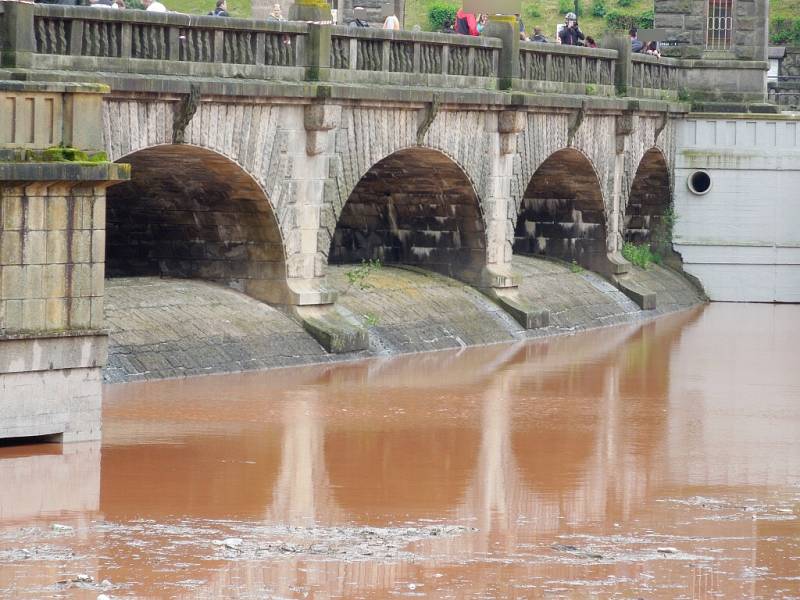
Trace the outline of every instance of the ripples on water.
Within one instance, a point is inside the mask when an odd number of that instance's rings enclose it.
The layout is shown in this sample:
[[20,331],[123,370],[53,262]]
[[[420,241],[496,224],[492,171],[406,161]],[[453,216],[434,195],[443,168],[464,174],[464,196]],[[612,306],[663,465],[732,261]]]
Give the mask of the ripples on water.
[[76,597],[279,598],[800,598],[800,375],[797,346],[800,335],[800,306],[713,305],[641,325],[613,328],[549,341],[265,373],[107,387],[105,391],[104,438],[101,445],[0,447],[0,598]]

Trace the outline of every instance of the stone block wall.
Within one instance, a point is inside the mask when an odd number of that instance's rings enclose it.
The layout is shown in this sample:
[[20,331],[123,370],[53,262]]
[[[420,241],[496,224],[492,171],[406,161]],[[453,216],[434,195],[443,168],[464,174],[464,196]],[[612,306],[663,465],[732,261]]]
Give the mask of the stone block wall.
[[479,200],[467,176],[445,155],[432,150],[416,149],[398,152],[378,163],[361,179],[344,207],[332,240],[329,261],[333,263],[358,263],[363,260],[378,259],[386,263],[401,263],[417,265],[470,281],[478,281],[486,261],[486,238]]
[[2,223],[0,234],[0,279],[2,286],[0,297],[0,330],[7,332],[32,332],[100,329],[103,324],[103,288],[105,245],[105,192],[91,185],[51,184],[36,183],[23,185],[7,185],[0,188],[0,216]]
[[709,0],[661,0],[655,3],[655,13],[654,26],[667,32],[667,39],[682,42],[678,45],[668,49],[667,54],[689,58],[731,58],[762,61],[766,59],[767,42],[768,0],[736,0],[733,4],[733,35],[729,52],[713,52],[706,50],[707,17]]

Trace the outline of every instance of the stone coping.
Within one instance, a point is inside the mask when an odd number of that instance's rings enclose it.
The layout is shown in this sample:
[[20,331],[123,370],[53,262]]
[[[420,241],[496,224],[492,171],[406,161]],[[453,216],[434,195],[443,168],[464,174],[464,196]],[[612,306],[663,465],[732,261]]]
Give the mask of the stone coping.
[[618,53],[616,50],[597,48],[589,48],[577,46],[572,46],[553,43],[520,42],[520,51],[548,54],[552,54],[578,56],[592,58],[610,59],[614,60],[618,58]]
[[31,162],[29,163],[0,163],[0,181],[21,183],[45,181],[50,182],[111,182],[126,181],[130,179],[130,166],[126,164],[106,163],[73,163],[67,162],[37,163]]
[[653,55],[641,54],[636,53],[631,55],[632,62],[655,64],[671,67],[679,68],[684,66],[684,59],[680,59],[662,56],[661,58]]
[[757,120],[770,121],[795,121],[800,122],[800,113],[795,113],[787,112],[774,114],[741,112],[736,113],[710,112],[689,112],[686,116],[687,119],[694,119],[711,120],[715,119],[726,120],[740,120],[753,121]]
[[115,94],[138,93],[186,95],[194,87],[198,87],[202,96],[239,97],[247,98],[293,100],[333,100],[372,101],[429,104],[436,98],[441,104],[531,108],[561,108],[569,110],[584,108],[615,112],[632,111],[684,114],[689,111],[689,103],[655,99],[589,96],[539,92],[530,93],[487,90],[405,87],[386,85],[349,85],[333,83],[289,82],[271,82],[242,79],[233,81],[225,78],[187,78],[98,72],[84,73],[69,71],[55,71],[51,72],[18,70],[20,76],[33,77],[37,82],[50,76],[56,80],[88,81],[105,80],[111,84]]
[[375,40],[385,40],[401,42],[410,42],[471,47],[500,49],[503,45],[501,40],[496,38],[478,37],[453,34],[448,34],[429,32],[397,31],[369,28],[359,28],[344,26],[331,26],[332,37],[340,37]]
[[765,61],[724,60],[700,59],[680,59],[682,67],[688,69],[703,69],[726,70],[756,70],[769,71],[769,64]]
[[54,331],[32,332],[8,332],[0,330],[0,343],[7,341],[41,340],[48,339],[81,338],[86,337],[108,337],[108,330],[102,330],[90,329],[88,330],[70,330]]
[[267,32],[307,34],[310,26],[304,22],[269,21],[235,18],[223,18],[205,15],[188,15],[180,13],[159,13],[140,10],[105,10],[93,7],[50,5],[35,4],[34,15],[38,17],[138,24],[146,24],[185,27],[197,27],[218,30],[250,30]]
[[70,83],[60,82],[30,81],[0,80],[0,91],[9,92],[61,93],[102,94],[110,92],[110,86],[99,83],[92,83],[74,82]]

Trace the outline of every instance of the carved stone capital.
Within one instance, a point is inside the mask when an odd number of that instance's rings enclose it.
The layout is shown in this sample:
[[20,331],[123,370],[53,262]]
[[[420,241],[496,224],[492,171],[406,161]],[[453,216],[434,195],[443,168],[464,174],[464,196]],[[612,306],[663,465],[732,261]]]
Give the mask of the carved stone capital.
[[498,116],[498,131],[502,134],[518,134],[525,130],[527,123],[527,113],[520,111],[506,110],[508,111],[501,111]]
[[340,105],[324,104],[312,104],[306,106],[304,112],[304,125],[306,130],[310,132],[315,131],[329,131],[338,127],[341,120],[342,107]]

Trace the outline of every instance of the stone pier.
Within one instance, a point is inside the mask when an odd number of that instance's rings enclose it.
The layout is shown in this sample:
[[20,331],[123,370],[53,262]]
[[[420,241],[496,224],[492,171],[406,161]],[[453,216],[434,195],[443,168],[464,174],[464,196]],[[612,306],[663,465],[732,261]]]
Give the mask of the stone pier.
[[108,163],[102,153],[97,129],[87,125],[99,117],[102,87],[9,85],[0,90],[3,105],[14,109],[0,113],[0,302],[0,438],[54,436],[69,441],[100,439],[101,370],[107,357],[107,338],[104,331],[105,191],[108,186],[128,177],[128,166]]

